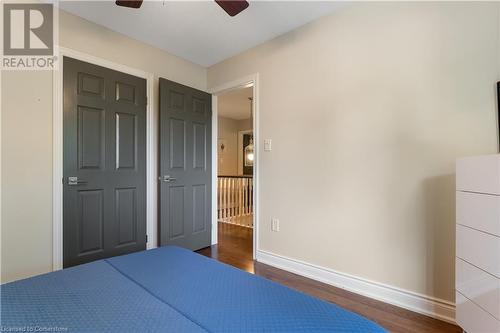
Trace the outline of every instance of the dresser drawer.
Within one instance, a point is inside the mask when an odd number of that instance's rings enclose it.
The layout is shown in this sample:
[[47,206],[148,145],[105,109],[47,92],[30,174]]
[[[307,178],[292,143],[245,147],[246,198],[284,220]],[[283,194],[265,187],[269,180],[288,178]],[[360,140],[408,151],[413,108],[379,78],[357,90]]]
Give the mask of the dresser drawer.
[[500,196],[456,191],[456,219],[458,224],[467,226],[499,236],[500,236]]
[[456,290],[462,294],[498,319],[500,321],[500,279],[489,274],[480,269],[477,268],[458,258],[456,260]]
[[471,333],[495,333],[500,332],[500,321],[495,318],[458,292],[456,292],[456,323],[465,331]]
[[500,195],[500,155],[487,155],[483,156],[478,156],[461,158],[457,160],[456,169],[456,189],[462,191],[468,191]]
[[500,237],[495,236],[463,226],[456,224],[456,256],[484,270],[497,277],[500,277]]

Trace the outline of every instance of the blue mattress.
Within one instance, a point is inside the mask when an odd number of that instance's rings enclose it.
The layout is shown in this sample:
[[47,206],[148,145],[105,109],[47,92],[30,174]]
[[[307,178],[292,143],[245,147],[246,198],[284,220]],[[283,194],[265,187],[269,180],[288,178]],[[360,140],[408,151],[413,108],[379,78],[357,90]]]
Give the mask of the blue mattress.
[[46,328],[55,331],[82,332],[303,332],[386,332],[380,326],[358,315],[331,304],[301,293],[260,277],[247,273],[178,247],[164,247],[153,250],[145,251],[95,262],[7,284],[1,285],[1,325],[3,330],[11,328]]

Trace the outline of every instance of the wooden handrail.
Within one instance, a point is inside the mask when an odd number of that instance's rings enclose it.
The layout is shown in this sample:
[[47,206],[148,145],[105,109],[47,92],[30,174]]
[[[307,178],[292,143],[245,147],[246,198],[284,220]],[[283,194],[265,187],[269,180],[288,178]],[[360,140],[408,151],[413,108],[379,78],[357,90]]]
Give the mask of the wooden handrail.
[[251,175],[219,175],[218,178],[253,178],[253,176]]

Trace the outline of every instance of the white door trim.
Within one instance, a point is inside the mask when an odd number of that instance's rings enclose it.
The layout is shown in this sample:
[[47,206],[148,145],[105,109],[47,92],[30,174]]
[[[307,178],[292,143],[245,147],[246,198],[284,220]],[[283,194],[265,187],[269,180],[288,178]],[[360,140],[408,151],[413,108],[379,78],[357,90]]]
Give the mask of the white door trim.
[[217,244],[218,240],[217,229],[217,156],[217,135],[218,131],[217,126],[218,115],[217,106],[217,95],[235,89],[246,87],[253,87],[253,116],[254,148],[255,160],[254,167],[254,187],[253,200],[254,204],[253,221],[253,258],[256,259],[256,254],[259,249],[259,235],[258,231],[259,225],[259,209],[260,205],[259,198],[259,192],[260,188],[259,179],[260,151],[259,143],[260,138],[259,133],[259,74],[255,73],[223,84],[208,90],[212,95],[212,177],[212,245]]
[[147,83],[147,97],[148,101],[146,110],[146,219],[148,240],[147,245],[147,250],[157,246],[156,203],[156,180],[154,176],[154,162],[157,161],[157,154],[153,130],[156,125],[156,118],[153,114],[152,101],[155,97],[153,89],[153,83],[154,75],[151,73],[132,68],[125,65],[77,51],[76,50],[60,47],[59,50],[59,69],[53,71],[53,186],[53,270],[58,270],[63,268],[63,186],[62,182],[63,176],[63,57],[65,56],[146,79]]

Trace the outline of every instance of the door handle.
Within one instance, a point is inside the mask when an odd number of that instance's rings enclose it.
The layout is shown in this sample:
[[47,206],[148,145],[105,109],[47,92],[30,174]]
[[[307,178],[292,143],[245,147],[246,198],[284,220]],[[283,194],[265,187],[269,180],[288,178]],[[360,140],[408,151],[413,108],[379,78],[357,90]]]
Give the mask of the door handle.
[[174,178],[169,175],[163,175],[165,176],[160,176],[159,179],[160,181],[167,182],[172,182],[176,180],[176,178]]
[[68,177],[68,185],[74,186],[76,185],[80,185],[87,184],[87,181],[84,181],[78,180],[78,177],[70,176],[72,177]]

